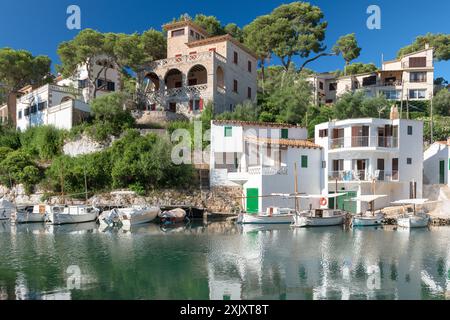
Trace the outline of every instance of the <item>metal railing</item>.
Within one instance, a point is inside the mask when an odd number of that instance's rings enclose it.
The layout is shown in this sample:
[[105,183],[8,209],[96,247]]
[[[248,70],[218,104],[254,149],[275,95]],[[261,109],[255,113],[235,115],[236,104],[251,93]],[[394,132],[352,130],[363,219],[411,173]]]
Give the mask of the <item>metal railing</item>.
[[287,175],[288,173],[287,166],[274,167],[270,166],[254,166],[248,168],[248,173],[251,175]]
[[194,53],[186,55],[178,56],[170,58],[163,59],[155,61],[149,64],[149,69],[156,69],[160,67],[164,67],[178,65],[184,63],[188,63],[201,61],[208,60],[214,58],[226,64],[227,60],[224,56],[212,51],[208,51],[206,52]]
[[396,148],[398,147],[398,138],[391,136],[386,137],[380,136],[353,136],[351,137],[345,137],[330,139],[329,144],[329,149],[351,148],[368,147]]
[[370,181],[374,180],[379,181],[398,181],[399,177],[399,172],[396,170],[392,171],[378,170],[373,171],[375,172],[370,172],[367,170],[341,170],[337,171],[329,171],[328,176],[328,180],[349,181]]

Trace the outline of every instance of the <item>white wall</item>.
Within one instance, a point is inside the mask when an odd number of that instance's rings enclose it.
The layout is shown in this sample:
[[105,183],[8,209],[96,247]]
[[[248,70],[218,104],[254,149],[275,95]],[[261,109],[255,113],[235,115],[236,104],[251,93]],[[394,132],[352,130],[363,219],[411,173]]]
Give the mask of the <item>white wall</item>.
[[439,179],[440,161],[444,161],[445,166],[444,177],[444,182],[450,185],[449,176],[449,172],[450,149],[447,144],[437,143],[433,143],[424,153],[424,184],[439,184]]

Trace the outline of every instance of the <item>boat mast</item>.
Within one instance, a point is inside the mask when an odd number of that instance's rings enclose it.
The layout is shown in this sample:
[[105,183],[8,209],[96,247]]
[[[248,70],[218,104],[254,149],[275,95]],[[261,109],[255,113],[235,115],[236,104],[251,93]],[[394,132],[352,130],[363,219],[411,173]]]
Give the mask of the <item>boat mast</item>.
[[295,178],[294,184],[295,202],[295,211],[298,212],[299,210],[299,205],[298,201],[299,201],[297,196],[298,194],[298,175],[297,168],[297,164],[295,161],[294,166],[294,180]]

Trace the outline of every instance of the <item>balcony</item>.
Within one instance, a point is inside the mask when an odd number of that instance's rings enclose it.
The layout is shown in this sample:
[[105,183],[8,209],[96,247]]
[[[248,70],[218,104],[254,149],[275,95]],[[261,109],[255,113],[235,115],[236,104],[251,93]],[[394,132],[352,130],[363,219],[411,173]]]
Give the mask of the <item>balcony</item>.
[[271,167],[273,166],[252,166],[254,167],[249,167],[248,170],[249,175],[287,175],[288,173],[287,166]]
[[360,148],[364,147],[381,148],[398,148],[398,138],[390,136],[391,137],[375,136],[354,136],[352,137],[345,137],[330,139],[329,148],[332,150],[344,148]]
[[379,181],[391,182],[392,181],[398,181],[399,177],[399,174],[397,170],[392,171],[378,170],[373,171],[375,172],[370,172],[367,170],[342,170],[338,171],[330,171],[328,175],[328,179],[330,182],[335,180],[343,182],[357,182],[361,181],[370,182],[374,180]]
[[65,86],[61,86],[49,84],[47,84],[29,93],[24,95],[19,98],[20,103],[29,103],[31,99],[40,94],[47,93],[51,91],[55,91],[60,92],[71,95],[72,97],[76,99],[80,99],[82,98],[83,90],[77,88]]
[[402,62],[402,68],[406,69],[413,68],[433,68],[433,60],[427,60],[420,63],[418,62],[412,62],[412,63],[409,61]]
[[155,61],[149,64],[149,68],[153,70],[164,67],[169,67],[179,65],[185,63],[189,64],[212,59],[214,58],[226,64],[227,60],[224,56],[212,51],[208,51],[206,52],[196,53],[185,55]]
[[178,100],[197,98],[203,97],[208,90],[208,84],[199,84],[201,85],[187,86],[181,87],[162,90],[155,91],[147,93],[147,98],[150,103],[158,103],[162,105],[164,104],[164,99],[180,99]]

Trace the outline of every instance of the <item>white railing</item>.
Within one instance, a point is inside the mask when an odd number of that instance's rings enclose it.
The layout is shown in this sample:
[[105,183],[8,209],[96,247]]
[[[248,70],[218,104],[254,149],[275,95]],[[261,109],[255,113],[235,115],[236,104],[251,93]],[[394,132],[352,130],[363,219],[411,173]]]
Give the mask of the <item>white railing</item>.
[[193,97],[198,96],[204,93],[208,88],[208,84],[199,84],[201,85],[190,86],[175,88],[167,89],[162,91],[158,91],[150,92],[146,94],[148,99],[152,101],[160,101],[164,98],[180,98],[188,96],[189,97]]
[[354,136],[352,137],[345,137],[330,139],[329,148],[332,149],[349,148],[370,147],[393,148],[398,148],[398,138],[391,136],[386,137],[380,136]]
[[221,62],[226,63],[227,59],[223,56],[217,53],[218,52],[209,51],[207,52],[203,52],[192,54],[185,55],[169,58],[158,60],[153,62],[149,64],[149,69],[156,69],[160,67],[165,67],[185,63],[189,63],[207,60],[214,58]]
[[276,167],[264,166],[254,166],[248,168],[248,173],[251,175],[287,175],[288,173],[287,166]]
[[341,170],[339,171],[330,171],[328,175],[329,181],[333,181],[337,179],[339,181],[370,181],[374,180],[379,181],[398,181],[399,177],[398,171],[394,170],[395,171],[375,170],[374,172],[370,172],[367,170]]
[[22,103],[29,103],[32,98],[43,93],[51,91],[56,91],[65,93],[70,94],[75,96],[75,98],[78,98],[82,96],[83,90],[77,88],[65,86],[61,86],[49,84],[48,84],[34,90],[31,92],[20,97],[19,101]]

